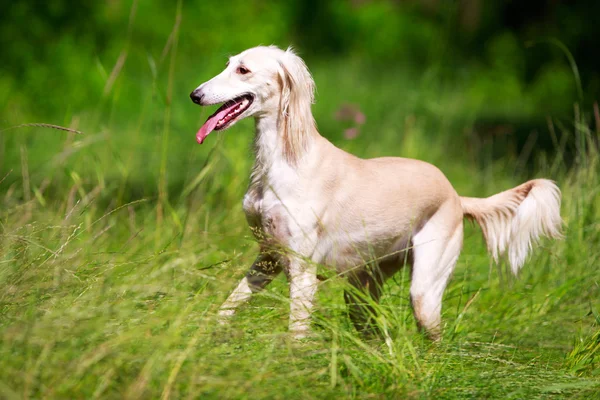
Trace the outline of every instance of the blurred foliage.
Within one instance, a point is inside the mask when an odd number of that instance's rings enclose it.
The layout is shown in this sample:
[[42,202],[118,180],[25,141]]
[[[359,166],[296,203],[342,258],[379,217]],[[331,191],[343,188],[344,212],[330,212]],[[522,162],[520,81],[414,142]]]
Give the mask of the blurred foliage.
[[[463,140],[470,146],[469,156],[484,163],[491,151],[493,157],[521,154],[533,134],[533,153],[557,150],[548,133],[548,116],[567,126],[571,125],[574,104],[579,102],[580,122],[590,126],[592,105],[600,96],[600,60],[593,48],[593,38],[600,37],[599,26],[590,15],[599,15],[600,3],[589,1],[536,0],[531,2],[463,0],[449,2],[438,0],[293,0],[281,3],[262,0],[229,1],[225,8],[220,1],[181,1],[181,21],[177,22],[177,2],[167,1],[110,0],[74,3],[66,0],[3,2],[0,17],[0,128],[31,122],[47,122],[99,133],[89,141],[107,140],[108,145],[85,154],[98,164],[116,166],[128,177],[149,182],[157,178],[145,167],[161,163],[166,148],[178,149],[168,157],[169,169],[176,176],[182,176],[190,156],[182,150],[190,140],[164,131],[187,132],[199,123],[187,96],[194,87],[223,68],[226,56],[259,44],[275,44],[281,47],[295,46],[315,74],[319,91],[315,114],[325,135],[335,141],[347,127],[331,121],[336,109],[343,103],[358,104],[368,120],[395,121],[389,128],[390,149],[396,147],[399,133],[407,134],[410,120],[427,121],[422,135],[435,134],[437,140],[444,140],[441,132],[452,132],[450,141]],[[51,134],[0,133],[0,166],[4,171],[20,167],[23,155],[17,150],[25,145],[34,175],[58,163],[44,164],[66,147]],[[582,88],[578,88],[577,71],[569,61],[571,53],[581,74]],[[567,137],[566,158],[575,144]],[[367,140],[360,137],[353,141],[363,147]],[[340,84],[347,85],[343,91],[336,90]],[[375,128],[367,122],[364,131]],[[205,157],[206,147],[198,151]]]
[[[533,106],[539,114],[570,113],[576,92],[573,74],[564,54],[557,48],[541,41],[550,38],[557,38],[572,52],[581,72],[588,104],[597,99],[600,89],[600,58],[594,50],[594,38],[600,37],[600,28],[591,16],[600,14],[600,3],[591,0],[574,2],[553,0],[537,0],[528,2],[467,0],[448,2],[436,0],[378,1],[358,0],[295,0],[287,2],[271,2],[263,0],[231,1],[224,8],[220,2],[202,1],[184,1],[179,50],[192,66],[223,61],[217,56],[260,44],[296,44],[307,59],[349,56],[391,69],[400,64],[419,70],[435,67],[454,78],[466,73],[476,77],[475,94],[492,93],[509,101],[530,91]],[[118,0],[74,3],[66,0],[5,2],[0,18],[0,44],[3,54],[0,82],[2,105],[11,99],[10,106],[32,110],[39,116],[54,116],[67,108],[78,110],[89,106],[90,100],[98,101],[113,63],[124,48],[129,51],[126,74],[134,81],[151,72],[152,65],[162,61],[165,42],[173,26],[175,7],[172,1],[137,2]],[[64,94],[67,88],[70,97],[66,99],[56,93]]]
[[596,321],[595,332],[587,337],[581,337],[575,342],[573,350],[566,356],[566,365],[575,373],[579,375],[591,375],[600,376],[600,329],[597,328],[600,326],[600,314],[594,314]]

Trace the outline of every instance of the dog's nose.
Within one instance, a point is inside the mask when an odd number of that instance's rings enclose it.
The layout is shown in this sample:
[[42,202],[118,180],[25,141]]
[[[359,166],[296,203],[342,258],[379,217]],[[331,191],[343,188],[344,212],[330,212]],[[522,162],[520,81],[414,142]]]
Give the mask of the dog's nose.
[[194,90],[190,95],[191,100],[195,103],[197,104],[201,104],[202,100],[202,98],[205,96],[198,91],[199,90]]

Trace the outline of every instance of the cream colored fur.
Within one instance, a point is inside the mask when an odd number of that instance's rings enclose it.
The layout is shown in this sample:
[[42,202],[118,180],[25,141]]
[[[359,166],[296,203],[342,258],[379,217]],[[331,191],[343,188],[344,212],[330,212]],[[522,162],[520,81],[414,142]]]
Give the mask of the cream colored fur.
[[[284,51],[272,46],[253,48],[231,58],[227,67],[223,72],[197,88],[194,93],[202,105],[222,103],[244,94],[252,95],[254,102],[236,120],[254,116],[256,126],[255,147],[256,158],[243,206],[250,226],[260,244],[260,253],[247,274],[220,309],[219,316],[223,322],[255,292],[261,290],[280,272],[284,271],[290,283],[290,330],[296,338],[308,334],[317,285],[316,264],[324,265],[347,277],[351,284],[377,301],[384,281],[408,262],[412,267],[411,299],[417,323],[433,338],[439,337],[441,326],[441,299],[462,247],[464,216],[473,219],[481,225],[493,258],[498,261],[506,252],[515,273],[522,266],[532,245],[541,236],[560,237],[560,190],[548,180],[534,180],[486,199],[460,197],[441,171],[431,164],[416,160],[401,158],[360,159],[336,147],[318,133],[310,108],[314,98],[314,83],[303,61],[290,49]],[[364,304],[355,293],[349,292],[346,297],[352,319],[360,330],[368,328],[374,311]],[[239,74],[240,65],[251,72]]]
[[553,182],[543,179],[537,179],[525,183],[517,187],[484,199],[461,197],[463,210],[466,216],[477,221],[481,227],[487,243],[488,250],[497,263],[500,257],[506,254],[512,270],[515,276],[525,262],[533,243],[537,243],[542,235],[560,239],[560,190]]

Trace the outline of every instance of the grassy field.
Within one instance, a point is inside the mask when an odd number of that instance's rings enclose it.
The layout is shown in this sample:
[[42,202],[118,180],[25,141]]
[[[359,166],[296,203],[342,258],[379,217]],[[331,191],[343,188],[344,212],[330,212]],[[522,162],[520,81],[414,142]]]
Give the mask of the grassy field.
[[[66,110],[51,120],[37,121],[35,112],[4,113],[1,129],[29,122],[58,123],[83,132],[79,134],[38,127],[26,127],[0,131],[2,170],[0,178],[0,398],[395,398],[494,399],[599,398],[600,388],[600,269],[600,190],[598,130],[591,111],[575,109],[572,121],[549,120],[548,129],[538,135],[554,144],[551,151],[531,158],[535,138],[518,153],[508,151],[500,138],[493,142],[468,133],[477,117],[493,114],[499,107],[517,118],[529,112],[527,101],[488,101],[465,81],[447,82],[430,70],[419,76],[402,70],[378,71],[351,58],[311,64],[319,92],[314,112],[322,133],[339,146],[362,157],[393,155],[418,158],[437,164],[463,196],[487,196],[537,176],[555,179],[563,191],[564,241],[541,243],[517,280],[503,267],[491,266],[478,227],[467,226],[464,249],[444,300],[444,334],[441,343],[430,343],[417,332],[408,301],[408,270],[387,283],[380,308],[388,341],[365,339],[355,332],[347,318],[342,295],[345,281],[334,277],[320,284],[313,338],[299,342],[290,339],[286,331],[288,314],[287,285],[282,276],[241,310],[227,329],[216,325],[215,311],[258,252],[240,208],[251,164],[252,121],[245,121],[224,133],[211,135],[203,146],[195,145],[194,134],[211,110],[200,110],[186,98],[192,89],[218,71],[223,60],[192,71],[173,50],[168,52],[158,74],[149,71],[133,80],[122,79],[82,110]],[[343,103],[358,104],[366,119],[355,139],[344,139],[343,131],[353,125],[333,117]],[[113,66],[105,66],[107,83]]]

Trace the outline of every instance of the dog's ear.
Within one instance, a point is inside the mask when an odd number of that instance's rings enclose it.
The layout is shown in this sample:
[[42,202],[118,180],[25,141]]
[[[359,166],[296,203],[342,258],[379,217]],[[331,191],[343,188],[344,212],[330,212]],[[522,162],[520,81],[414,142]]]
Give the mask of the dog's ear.
[[310,106],[314,101],[314,95],[315,85],[311,75],[303,60],[295,54],[291,48],[288,48],[279,62],[281,70],[282,96],[282,112],[288,110],[288,107],[294,107],[300,104],[306,104]]
[[290,162],[295,160],[305,143],[305,138],[309,135],[316,129],[314,120],[312,116],[311,106],[314,102],[314,95],[315,85],[311,75],[302,59],[295,54],[290,47],[279,61],[280,67],[280,77],[281,93],[279,122],[280,126],[280,131],[283,132],[284,144],[284,153]]

